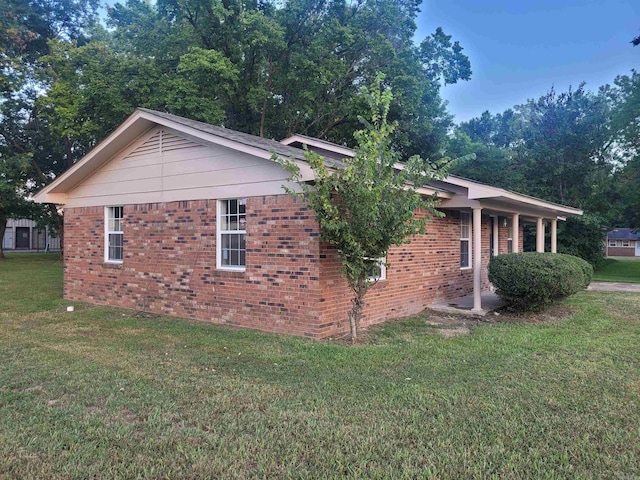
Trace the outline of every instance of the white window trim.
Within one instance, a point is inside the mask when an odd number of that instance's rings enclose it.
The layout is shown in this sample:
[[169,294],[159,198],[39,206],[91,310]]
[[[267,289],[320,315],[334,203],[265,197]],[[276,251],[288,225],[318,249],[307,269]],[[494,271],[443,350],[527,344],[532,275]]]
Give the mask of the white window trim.
[[[460,211],[460,243],[464,240],[468,241],[468,256],[469,262],[468,266],[460,266],[460,270],[473,270],[473,262],[472,251],[473,253],[472,244],[473,220],[471,212]],[[469,237],[462,237],[462,219],[463,215],[467,215],[469,220],[469,229],[468,227]]]
[[223,201],[232,200],[247,200],[244,198],[240,198],[235,197],[231,198],[226,198],[217,200],[216,215],[216,267],[218,270],[229,271],[242,272],[246,271],[246,250],[245,253],[245,266],[234,266],[222,265],[222,234],[244,234],[246,239],[246,226],[244,230],[235,230],[229,231],[221,229],[222,210],[221,207]]
[[367,281],[371,283],[381,281],[385,281],[386,279],[387,268],[386,265],[386,256],[377,259],[377,262],[380,268],[380,275],[379,277],[371,276],[367,277]]
[[[124,260],[110,259],[109,256],[109,234],[123,234],[123,242],[124,240],[124,230],[118,231],[114,230],[114,231],[109,230],[110,209],[117,208],[123,208],[123,205],[112,205],[104,207],[104,262],[107,263],[118,264],[122,264]],[[122,223],[124,223],[124,208],[123,213]]]
[[630,241],[628,240],[622,240],[622,245],[620,246],[625,247],[629,247],[630,245]]
[[609,240],[609,247],[616,247],[617,245],[617,244],[616,240]]

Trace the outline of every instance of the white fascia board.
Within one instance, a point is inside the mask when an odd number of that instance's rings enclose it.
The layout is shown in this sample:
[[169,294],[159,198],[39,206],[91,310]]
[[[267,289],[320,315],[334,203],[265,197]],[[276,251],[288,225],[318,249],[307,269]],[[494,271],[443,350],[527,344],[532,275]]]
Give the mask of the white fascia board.
[[55,193],[45,192],[44,189],[37,193],[39,194],[34,195],[33,200],[36,203],[51,203],[59,205],[64,205],[67,200],[67,193]]
[[296,134],[280,141],[280,143],[287,146],[297,142],[306,145],[329,151],[348,157],[353,157],[355,154],[353,150],[333,143],[302,135]]

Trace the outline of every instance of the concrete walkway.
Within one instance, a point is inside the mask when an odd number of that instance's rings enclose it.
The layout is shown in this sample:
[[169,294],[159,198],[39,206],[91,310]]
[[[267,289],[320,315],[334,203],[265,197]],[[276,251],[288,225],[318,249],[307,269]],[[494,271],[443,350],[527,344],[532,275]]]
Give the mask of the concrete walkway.
[[440,312],[460,314],[474,316],[483,316],[505,305],[505,303],[493,292],[482,292],[481,299],[482,310],[478,311],[473,310],[473,295],[470,295],[446,301],[446,303],[440,303],[431,305],[429,309]]
[[625,292],[631,292],[640,293],[640,284],[628,283],[601,282],[593,282],[589,285],[588,290],[597,291]]
[[[431,305],[428,309],[439,312],[459,314],[473,316],[483,316],[500,308],[506,304],[493,292],[482,292],[481,302],[482,306],[482,311],[473,311],[473,295],[456,298],[448,301]],[[640,293],[640,284],[626,283],[600,282],[593,282],[589,285],[588,290],[595,291],[628,292]]]

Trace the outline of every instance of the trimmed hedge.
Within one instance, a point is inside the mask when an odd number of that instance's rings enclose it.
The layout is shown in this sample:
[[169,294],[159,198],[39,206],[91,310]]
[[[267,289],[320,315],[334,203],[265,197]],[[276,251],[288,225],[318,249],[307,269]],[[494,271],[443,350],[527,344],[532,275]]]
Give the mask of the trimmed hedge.
[[593,275],[593,267],[586,261],[578,257],[564,254],[527,252],[502,255],[492,258],[489,264],[489,279],[496,289],[496,293],[504,300],[509,303],[509,308],[520,311],[533,310],[539,310],[552,303],[586,288],[589,284]]

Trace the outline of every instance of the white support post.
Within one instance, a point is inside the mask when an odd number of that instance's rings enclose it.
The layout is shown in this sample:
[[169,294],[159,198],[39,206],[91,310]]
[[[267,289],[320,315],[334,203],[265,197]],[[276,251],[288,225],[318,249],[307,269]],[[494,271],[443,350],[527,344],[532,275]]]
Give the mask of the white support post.
[[519,253],[519,214],[513,214],[512,221],[512,253]]
[[492,254],[494,257],[499,255],[499,216],[494,216],[492,224],[492,229],[493,249]]
[[536,240],[536,252],[544,252],[545,229],[542,217],[537,217]]
[[551,253],[557,253],[557,219],[552,219],[551,222]]
[[473,208],[473,278],[473,292],[474,298],[473,311],[482,311],[481,298],[481,281],[482,265],[481,252],[482,254],[481,237],[482,226],[481,219],[481,208]]

